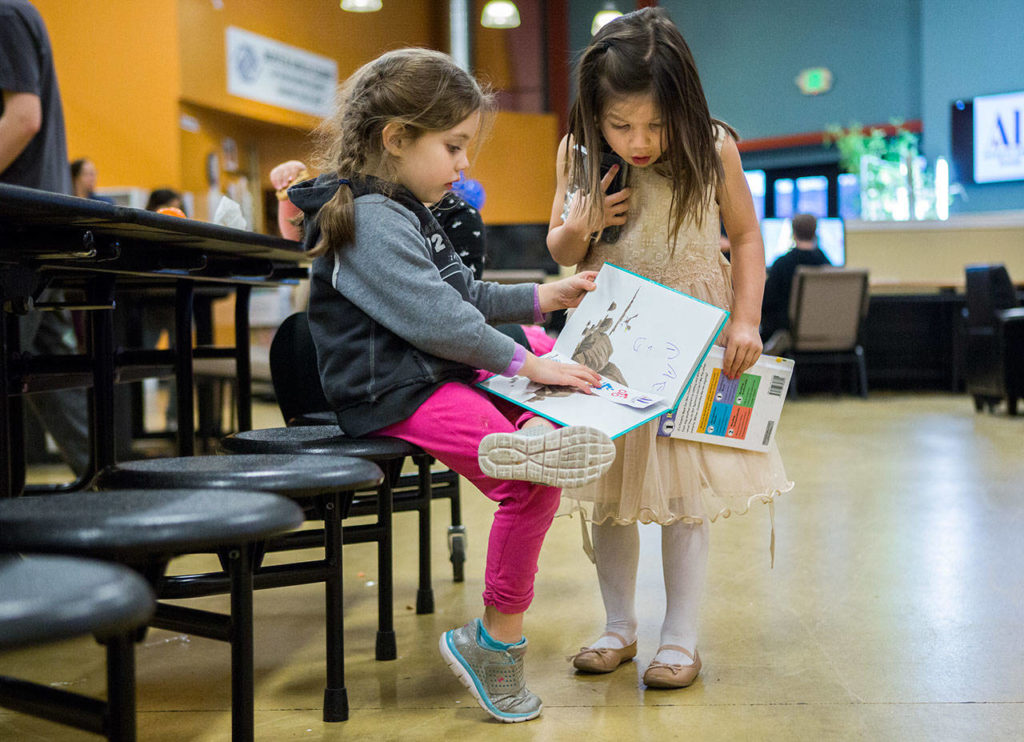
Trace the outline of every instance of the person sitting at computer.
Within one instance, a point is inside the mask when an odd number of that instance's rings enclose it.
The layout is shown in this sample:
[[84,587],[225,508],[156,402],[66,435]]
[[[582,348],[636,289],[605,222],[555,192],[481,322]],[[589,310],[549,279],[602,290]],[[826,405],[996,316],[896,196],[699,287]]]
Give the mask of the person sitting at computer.
[[776,333],[789,329],[789,318],[788,314],[793,278],[798,265],[818,266],[831,265],[830,261],[818,246],[817,233],[817,220],[812,214],[797,214],[791,220],[794,245],[788,252],[778,258],[769,269],[763,297],[760,332],[765,346],[765,352],[770,352],[777,342],[769,342]]

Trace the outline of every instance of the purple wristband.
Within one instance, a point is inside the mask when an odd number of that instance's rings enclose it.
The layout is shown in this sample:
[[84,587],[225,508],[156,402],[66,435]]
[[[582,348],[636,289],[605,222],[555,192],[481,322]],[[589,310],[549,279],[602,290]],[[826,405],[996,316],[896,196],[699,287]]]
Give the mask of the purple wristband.
[[534,294],[534,323],[539,324],[544,322],[545,316],[541,310],[539,298],[539,285],[535,285]]
[[516,342],[513,356],[511,361],[507,368],[500,375],[508,377],[516,376],[524,364],[527,358],[527,352],[526,348]]

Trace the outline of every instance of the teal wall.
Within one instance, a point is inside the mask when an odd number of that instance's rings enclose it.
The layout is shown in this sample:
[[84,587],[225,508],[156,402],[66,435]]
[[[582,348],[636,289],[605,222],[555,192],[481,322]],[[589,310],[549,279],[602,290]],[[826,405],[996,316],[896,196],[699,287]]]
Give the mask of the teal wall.
[[[949,106],[953,100],[982,94],[1024,90],[1024,11],[1020,0],[990,0],[962,3],[951,0],[758,0],[661,0],[693,51],[713,114],[735,126],[744,139],[778,136],[823,130],[829,124],[884,123],[894,118],[922,120],[924,153],[930,158],[950,155]],[[957,198],[953,211],[1024,209],[1024,183],[964,185],[968,199]],[[570,0],[570,50],[575,54],[587,44],[592,15],[605,4],[602,0]],[[834,75],[833,91],[817,97],[802,96],[793,81],[801,69],[825,65]],[[801,158],[806,163],[808,153],[781,153],[777,156]],[[620,10],[632,9],[635,3],[618,0]]]
[[[922,0],[922,116],[925,128],[924,149],[930,161],[936,156],[950,156],[950,106],[955,100],[980,95],[1024,90],[1024,4],[1019,0],[992,0],[964,5],[946,0]],[[954,206],[959,211],[978,211],[1024,209],[1024,181],[1010,183],[964,184],[967,200],[957,199]]]

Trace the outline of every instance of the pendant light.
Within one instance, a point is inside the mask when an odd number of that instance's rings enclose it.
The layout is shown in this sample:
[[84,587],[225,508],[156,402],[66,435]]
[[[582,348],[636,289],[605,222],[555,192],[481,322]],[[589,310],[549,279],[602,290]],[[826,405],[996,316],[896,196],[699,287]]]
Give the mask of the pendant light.
[[382,0],[341,0],[340,5],[341,9],[347,11],[361,13],[378,11],[382,9]]
[[518,27],[521,22],[518,9],[514,3],[509,0],[490,0],[483,8],[481,16],[481,25],[487,28],[502,29],[510,29]]
[[594,16],[591,27],[591,34],[594,35],[605,25],[609,22],[623,15],[623,13],[618,10],[613,2],[606,2],[602,10],[598,11]]

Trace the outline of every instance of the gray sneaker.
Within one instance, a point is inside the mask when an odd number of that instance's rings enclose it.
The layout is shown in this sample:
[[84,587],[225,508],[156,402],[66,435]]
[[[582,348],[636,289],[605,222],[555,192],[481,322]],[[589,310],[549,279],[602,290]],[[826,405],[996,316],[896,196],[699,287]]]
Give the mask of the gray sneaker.
[[478,451],[478,459],[482,472],[491,478],[533,482],[561,488],[580,487],[598,479],[611,465],[615,457],[614,444],[603,431],[587,426],[574,426],[552,429],[541,426],[533,426],[511,433],[493,433],[482,438]]
[[449,667],[479,703],[481,707],[497,720],[508,723],[527,721],[539,716],[543,707],[542,700],[525,687],[524,664],[526,642],[503,651],[487,649],[479,645],[477,638],[480,627],[480,619],[475,619],[463,627],[445,632],[440,638],[439,647],[442,656]]

